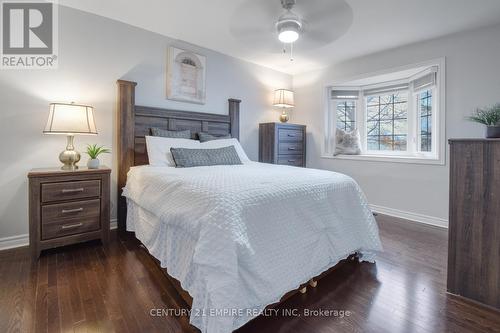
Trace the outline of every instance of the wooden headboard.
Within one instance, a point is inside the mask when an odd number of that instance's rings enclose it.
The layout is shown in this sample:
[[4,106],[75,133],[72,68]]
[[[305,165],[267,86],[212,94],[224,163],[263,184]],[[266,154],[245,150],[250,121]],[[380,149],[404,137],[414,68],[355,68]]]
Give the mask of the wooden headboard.
[[117,117],[118,148],[117,152],[118,156],[118,227],[120,231],[125,231],[126,215],[126,202],[122,194],[122,189],[125,185],[129,169],[133,166],[148,164],[148,160],[145,141],[145,136],[149,135],[150,127],[156,127],[171,130],[181,130],[190,129],[194,139],[197,132],[205,132],[216,135],[225,135],[230,134],[234,138],[239,138],[239,107],[241,100],[235,99],[228,99],[228,106],[229,110],[228,115],[173,110],[135,105],[135,92],[136,82],[122,80],[118,80]]

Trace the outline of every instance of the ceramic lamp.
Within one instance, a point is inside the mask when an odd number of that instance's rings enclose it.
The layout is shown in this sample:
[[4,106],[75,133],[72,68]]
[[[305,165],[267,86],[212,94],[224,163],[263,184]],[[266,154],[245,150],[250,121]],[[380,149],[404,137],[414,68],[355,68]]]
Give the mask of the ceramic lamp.
[[59,158],[63,165],[62,170],[74,170],[78,168],[77,164],[80,159],[80,153],[74,149],[74,135],[96,135],[97,133],[94,116],[93,107],[85,105],[58,103],[51,103],[49,106],[49,114],[46,126],[43,132],[45,134],[61,134],[67,136],[67,145],[65,150],[60,153]]
[[289,116],[287,112],[287,109],[295,107],[294,106],[294,95],[293,91],[285,89],[277,89],[274,93],[274,99],[273,106],[282,108],[282,113],[280,116],[280,121],[282,122],[286,122],[289,120]]

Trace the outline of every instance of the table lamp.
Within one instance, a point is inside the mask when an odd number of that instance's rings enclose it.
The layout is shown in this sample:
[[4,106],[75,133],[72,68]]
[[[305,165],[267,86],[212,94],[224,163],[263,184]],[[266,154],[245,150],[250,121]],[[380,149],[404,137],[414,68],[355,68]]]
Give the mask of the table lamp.
[[46,126],[43,132],[45,134],[60,134],[67,135],[67,145],[65,150],[59,154],[59,159],[63,163],[62,170],[74,170],[78,169],[77,163],[80,159],[80,153],[74,149],[74,135],[97,135],[97,131],[94,118],[93,107],[85,105],[58,103],[51,103],[49,106],[49,114]]
[[293,108],[294,106],[294,92],[290,90],[284,89],[277,89],[274,93],[274,99],[273,106],[282,108],[282,113],[280,116],[280,121],[282,122],[286,122],[289,120],[289,116],[286,111],[289,108]]

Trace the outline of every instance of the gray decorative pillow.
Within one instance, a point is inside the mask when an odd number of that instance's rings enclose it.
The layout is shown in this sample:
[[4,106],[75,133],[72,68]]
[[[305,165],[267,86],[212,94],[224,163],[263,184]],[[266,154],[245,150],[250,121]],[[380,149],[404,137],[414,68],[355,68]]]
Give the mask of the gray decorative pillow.
[[231,139],[231,135],[230,134],[218,136],[203,132],[199,132],[198,135],[200,142],[204,142],[209,141],[221,139]]
[[152,136],[160,137],[175,138],[191,139],[191,131],[189,130],[166,130],[154,127],[150,128]]
[[360,137],[358,130],[356,129],[350,132],[343,131],[342,129],[336,129],[336,146],[334,154],[335,155],[343,154],[348,155],[357,155],[361,154]]
[[235,146],[230,146],[214,149],[200,149],[178,148],[170,148],[176,167],[182,167],[180,168],[202,166],[225,165],[235,165],[242,164],[240,159],[234,147]]

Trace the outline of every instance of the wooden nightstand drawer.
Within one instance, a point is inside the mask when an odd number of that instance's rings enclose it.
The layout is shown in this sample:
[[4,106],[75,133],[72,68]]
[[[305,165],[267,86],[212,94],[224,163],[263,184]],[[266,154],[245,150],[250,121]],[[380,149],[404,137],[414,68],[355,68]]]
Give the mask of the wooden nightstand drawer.
[[303,131],[300,129],[284,129],[282,128],[278,130],[279,141],[302,142],[303,140]]
[[62,182],[41,184],[42,188],[41,190],[43,203],[50,202],[86,198],[99,197],[101,192],[101,184],[100,180],[90,180],[86,181],[80,181]]
[[283,165],[298,166],[302,167],[304,165],[304,161],[302,155],[293,156],[289,155],[285,156],[281,155],[278,158],[278,162],[277,164]]
[[44,205],[42,208],[42,225],[45,225],[54,223],[58,223],[61,221],[65,221],[79,219],[91,217],[99,217],[100,213],[100,199],[95,199],[93,200],[82,201],[63,203],[58,204]]
[[279,145],[278,152],[280,155],[283,154],[302,154],[303,150],[303,145],[302,143],[284,142],[280,142]]
[[79,219],[74,219],[62,220],[55,223],[46,224],[42,225],[42,240],[54,239],[54,238],[71,235],[78,234],[91,231],[100,230],[100,220],[99,216],[86,217]]

